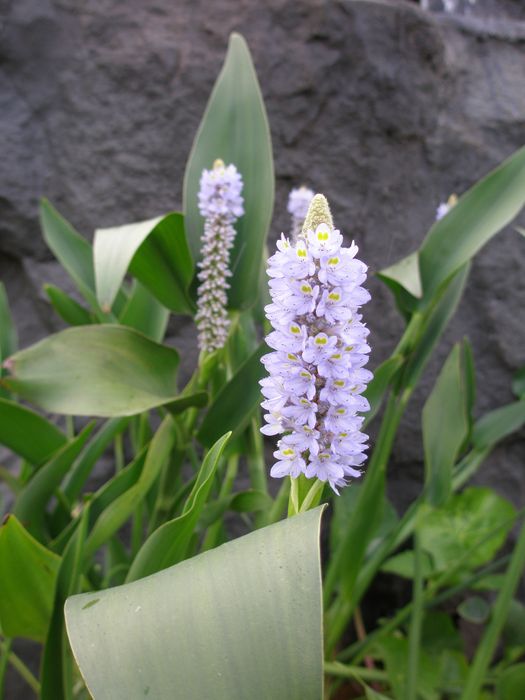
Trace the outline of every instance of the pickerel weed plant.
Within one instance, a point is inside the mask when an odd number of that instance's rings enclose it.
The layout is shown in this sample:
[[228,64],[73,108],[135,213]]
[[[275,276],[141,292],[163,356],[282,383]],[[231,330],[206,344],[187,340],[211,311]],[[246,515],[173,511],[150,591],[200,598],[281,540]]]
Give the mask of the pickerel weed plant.
[[[385,494],[392,448],[403,414],[464,292],[472,257],[517,215],[525,202],[525,149],[518,151],[463,195],[435,222],[417,251],[377,275],[389,287],[406,327],[387,361],[366,370],[370,347],[361,308],[368,300],[366,265],[358,259],[347,221],[336,229],[325,197],[303,188],[290,195],[291,232],[278,240],[276,252],[266,261],[265,245],[272,214],[274,179],[270,136],[263,102],[246,43],[234,34],[185,168],[183,212],[95,232],[93,246],[45,200],[40,204],[43,237],[78,289],[75,298],[52,284],[45,287],[51,307],[69,327],[19,351],[5,290],[0,284],[0,442],[20,459],[16,470],[1,468],[5,511],[0,533],[0,692],[5,698],[11,673],[21,675],[30,694],[47,700],[110,699],[319,700],[323,698],[509,700],[525,697],[525,608],[514,596],[525,564],[525,531],[521,524],[513,550],[503,545],[524,514],[489,488],[467,485],[496,445],[525,423],[525,390],[523,369],[513,383],[516,400],[474,420],[474,355],[466,338],[452,347],[420,414],[425,486],[407,510],[399,515]],[[193,318],[200,338],[192,376],[181,386],[178,351],[166,339],[171,315]],[[375,610],[378,577],[413,594],[408,604]],[[40,672],[35,676],[17,646],[21,637],[41,644]],[[460,627],[467,624],[478,633],[475,651],[468,657]],[[324,503],[331,504],[322,524],[327,536],[321,576],[319,533]],[[379,421],[370,446],[365,432],[373,421]],[[101,463],[113,465],[100,486]]]

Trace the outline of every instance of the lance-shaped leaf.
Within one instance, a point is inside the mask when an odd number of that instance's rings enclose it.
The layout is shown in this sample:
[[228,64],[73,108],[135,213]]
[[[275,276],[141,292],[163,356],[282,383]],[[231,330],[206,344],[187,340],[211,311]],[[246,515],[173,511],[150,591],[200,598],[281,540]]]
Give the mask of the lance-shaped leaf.
[[174,443],[175,435],[172,419],[168,416],[164,420],[154,436],[149,446],[144,463],[144,467],[138,480],[127,490],[117,497],[100,515],[85,544],[85,557],[90,556],[116,532],[134,512],[145,497],[162,470],[169,456]]
[[148,577],[117,588],[75,596],[66,602],[66,626],[75,657],[94,700],[141,700],[145,697],[187,700],[193,698],[271,700],[319,700],[323,693],[321,587],[318,537],[321,512],[319,508],[257,531]]
[[430,503],[437,505],[443,504],[449,496],[451,489],[452,469],[459,451],[468,434],[470,425],[469,407],[464,362],[464,348],[458,343],[450,353],[423,408],[422,421],[425,458],[427,497]]
[[[12,319],[7,296],[4,285],[0,282],[0,363],[16,351],[17,343],[17,334]],[[2,371],[0,367],[0,372]]]
[[62,447],[52,458],[36,472],[22,490],[17,499],[14,510],[15,514],[19,519],[30,531],[41,539],[44,539],[45,525],[45,510],[48,502],[55,490],[61,483],[66,474],[86,443],[95,424],[90,422],[81,433]]
[[0,442],[17,454],[36,466],[43,464],[59,449],[64,446],[67,440],[65,435],[52,423],[33,411],[13,401],[0,398]]
[[448,213],[445,217],[436,222],[429,232],[420,250],[419,261],[424,294],[427,300],[447,278],[467,262],[497,233],[515,218],[525,204],[525,146],[506,160],[468,191]]
[[12,375],[1,380],[9,389],[47,411],[75,415],[88,415],[108,417],[133,415],[177,399],[176,376],[179,360],[178,354],[175,350],[156,343],[131,328],[109,325],[71,328],[51,336],[31,347],[12,356]]
[[97,306],[95,291],[95,282],[93,266],[91,245],[77,232],[73,228],[46,199],[42,199],[40,207],[40,219],[44,238],[49,248],[71,277],[81,294],[93,307]]
[[525,146],[506,160],[464,194],[443,218],[435,222],[428,233],[419,250],[380,272],[379,276],[393,290],[400,311],[407,317],[419,306],[429,304],[441,285],[453,274],[470,261],[485,244],[515,218],[525,204]]
[[169,310],[164,306],[139,282],[135,281],[133,288],[128,301],[121,314],[119,320],[121,324],[134,328],[157,342],[162,342],[165,334],[169,318]]
[[256,75],[247,45],[241,36],[234,33],[230,38],[227,56],[214,88],[198,131],[186,169],[184,181],[184,212],[188,240],[194,259],[199,259],[204,220],[198,211],[198,198],[199,182],[203,169],[211,169],[214,159],[221,158],[226,164],[233,163],[242,175],[244,184],[243,193],[245,214],[234,224],[237,232],[231,256],[232,275],[229,303],[232,308],[248,308],[258,298],[261,262],[265,240],[272,215],[274,188],[273,162],[270,135],[265,109]]
[[0,626],[4,634],[10,637],[24,637],[40,641],[45,639],[53,604],[54,591],[57,572],[61,559],[42,545],[27,532],[15,516],[9,515],[0,527],[0,618]]
[[215,444],[206,455],[194,486],[187,500],[185,508],[179,517],[165,523],[152,533],[139,551],[133,563],[127,578],[128,582],[144,577],[173,565],[185,559],[194,530],[211,488],[219,460],[225,445],[231,435],[229,432]]
[[88,325],[93,322],[93,318],[89,311],[82,306],[74,299],[57,287],[49,284],[45,284],[44,289],[53,307],[57,313],[64,321],[70,325]]
[[107,229],[98,229],[95,233],[93,252],[95,271],[97,298],[103,310],[108,311],[111,307],[128,269],[152,294],[168,308],[177,313],[192,313],[192,303],[187,292],[193,276],[193,263],[186,239],[183,217],[178,213],[171,213],[163,217]]

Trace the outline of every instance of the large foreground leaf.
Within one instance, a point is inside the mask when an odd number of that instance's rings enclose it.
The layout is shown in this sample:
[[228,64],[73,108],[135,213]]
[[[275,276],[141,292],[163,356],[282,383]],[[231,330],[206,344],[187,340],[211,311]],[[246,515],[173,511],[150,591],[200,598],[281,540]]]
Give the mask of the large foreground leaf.
[[12,356],[12,375],[2,380],[10,390],[48,411],[74,415],[90,415],[107,417],[132,415],[175,400],[177,396],[176,375],[179,359],[178,353],[173,349],[157,344],[134,330],[118,326],[105,325],[72,328],[51,336],[35,345]]
[[319,700],[322,696],[322,640],[321,585],[318,537],[321,509],[317,509],[257,531],[149,577],[117,588],[75,596],[66,602],[66,624],[73,650],[81,671],[95,700],[142,700],[146,697],[185,700],[249,698],[253,700]]
[[204,220],[198,209],[199,182],[203,168],[210,169],[215,159],[222,159],[226,164],[233,163],[242,175],[244,184],[243,192],[245,213],[235,225],[237,233],[231,257],[232,276],[229,302],[232,308],[247,308],[256,301],[259,291],[260,270],[264,244],[272,214],[274,191],[274,173],[270,134],[265,110],[256,75],[247,45],[241,36],[235,33],[231,35],[225,63],[215,85],[192,148],[184,179],[184,213],[189,245],[195,260],[199,259]]

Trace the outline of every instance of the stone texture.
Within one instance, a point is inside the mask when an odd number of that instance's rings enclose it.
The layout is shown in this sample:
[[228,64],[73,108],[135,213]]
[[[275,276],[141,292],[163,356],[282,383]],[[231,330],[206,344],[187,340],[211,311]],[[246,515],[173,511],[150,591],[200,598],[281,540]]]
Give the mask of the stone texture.
[[[277,190],[272,240],[289,225],[285,206],[288,189],[303,182],[329,196],[336,223],[357,241],[373,272],[389,265],[418,246],[433,221],[436,206],[452,192],[460,193],[522,144],[525,127],[525,16],[521,1],[484,2],[471,17],[427,12],[408,0],[361,1],[279,0],[258,3],[247,0],[189,1],[91,0],[90,4],[61,0],[0,1],[0,138],[2,142],[0,206],[0,277],[6,284],[23,347],[59,327],[39,289],[44,279],[63,286],[69,284],[41,241],[37,212],[37,198],[44,194],[89,238],[94,229],[148,218],[180,206],[184,164],[232,30],[241,31],[250,45],[268,110],[274,144]],[[421,471],[420,408],[452,343],[467,334],[472,340],[478,373],[478,414],[509,401],[511,375],[524,361],[525,241],[510,228],[487,246],[476,259],[464,299],[403,422],[391,467],[393,497],[402,507],[416,494]],[[493,455],[478,477],[523,505],[523,434],[513,437]],[[367,310],[374,346],[372,363],[375,367],[393,347],[403,326],[387,291],[372,278],[373,301]],[[184,350],[184,372],[190,372],[195,338],[187,322],[173,323],[174,342]]]

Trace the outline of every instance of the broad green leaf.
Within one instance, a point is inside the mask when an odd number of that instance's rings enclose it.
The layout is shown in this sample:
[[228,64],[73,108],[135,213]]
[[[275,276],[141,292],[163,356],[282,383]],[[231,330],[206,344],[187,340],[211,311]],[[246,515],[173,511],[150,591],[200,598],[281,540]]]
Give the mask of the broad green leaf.
[[57,287],[50,284],[45,284],[44,289],[53,307],[59,316],[68,324],[74,326],[91,324],[93,320],[89,311],[82,306],[74,299]]
[[32,464],[38,466],[47,461],[51,455],[67,443],[66,437],[53,423],[31,410],[13,401],[0,398],[0,443],[25,459]]
[[60,561],[59,557],[47,549],[31,536],[14,515],[8,515],[0,527],[0,618],[0,624],[3,634],[9,637],[24,637],[39,641],[45,640],[52,609],[56,576]]
[[[525,605],[520,601],[515,599],[510,602],[508,614],[502,631],[502,635],[505,646],[509,648],[514,647],[525,647]],[[501,589],[501,582],[499,587]]]
[[408,361],[404,376],[405,385],[415,387],[442,335],[456,311],[462,296],[470,268],[467,264],[445,283],[439,293],[435,297],[432,306],[424,312],[424,320],[422,330],[412,354]]
[[89,415],[109,417],[133,415],[175,400],[177,396],[176,379],[179,357],[175,350],[155,343],[137,331],[119,326],[107,325],[99,326],[95,325],[68,329],[47,338],[33,346],[14,355],[12,375],[1,380],[8,388],[47,411],[75,415]]
[[193,698],[272,700],[319,700],[322,696],[323,651],[322,646],[321,588],[319,552],[319,523],[321,508],[259,530],[151,576],[117,588],[74,596],[66,602],[66,625],[78,665],[95,700],[141,700],[145,697],[187,700]]
[[35,473],[21,491],[15,504],[14,512],[17,517],[29,531],[43,538],[45,530],[45,511],[48,502],[61,483],[72,464],[83,448],[92,431],[94,424],[92,423],[87,425],[79,435],[67,443],[44,465]]
[[471,487],[461,493],[452,495],[448,503],[440,508],[424,506],[420,509],[418,528],[423,549],[431,555],[436,571],[445,571],[471,550],[471,554],[465,561],[465,568],[476,568],[490,561],[503,544],[513,524],[515,510],[511,503],[504,499],[488,488]]
[[153,532],[143,545],[135,558],[128,574],[127,581],[134,581],[167,568],[184,560],[187,556],[190,542],[203,507],[208,497],[213,481],[219,460],[231,433],[223,436],[208,452],[199,471],[197,479],[184,508],[182,513],[179,517],[165,523]]
[[473,429],[472,440],[475,448],[480,449],[485,449],[491,447],[507,436],[520,429],[525,422],[525,399],[523,399],[491,411],[476,422]]
[[105,229],[98,229],[95,233],[93,252],[96,282],[97,298],[103,310],[108,311],[111,307],[128,269],[154,296],[168,308],[177,313],[192,313],[192,304],[188,295],[188,289],[193,276],[193,263],[186,239],[182,214],[171,213],[166,216],[113,228]]
[[85,544],[84,548],[86,559],[90,556],[116,532],[128,519],[134,512],[137,507],[144,499],[157,478],[168,459],[174,443],[175,434],[172,419],[168,416],[164,420],[151,441],[140,477],[135,484],[108,505],[98,518]]
[[[17,334],[14,326],[4,285],[0,281],[0,365],[4,360],[12,355],[16,351],[17,345]],[[0,374],[2,371],[0,366]]]
[[[415,563],[414,552],[411,550],[407,550],[387,559],[381,567],[381,572],[393,574],[408,579],[414,579]],[[434,572],[431,559],[427,553],[423,552],[422,563],[422,576],[425,578],[432,576]]]
[[73,683],[73,658],[69,647],[65,630],[64,611],[64,603],[69,596],[81,590],[81,582],[84,563],[83,548],[87,534],[89,518],[89,503],[84,509],[80,517],[79,525],[68,543],[66,547],[58,569],[52,614],[43,652],[41,672],[41,700],[56,700],[69,697]]
[[525,365],[515,374],[512,383],[512,389],[514,393],[517,397],[521,399],[525,399]]
[[42,199],[40,206],[40,219],[44,238],[49,248],[70,276],[80,292],[92,307],[97,307],[91,245],[78,233],[71,226],[46,199]]
[[219,392],[213,401],[201,425],[197,436],[199,441],[206,446],[210,447],[225,433],[232,430],[235,438],[240,434],[249,421],[254,410],[262,399],[258,382],[264,376],[265,370],[260,360],[262,356],[267,350],[267,346],[262,343],[225,386]]
[[496,687],[498,700],[523,700],[525,697],[525,663],[520,663],[505,669],[498,679]]
[[125,307],[119,318],[119,322],[123,325],[134,328],[157,342],[162,342],[165,334],[169,318],[169,310],[165,307],[140,283],[135,281],[133,290]]
[[497,233],[513,220],[525,204],[525,146],[506,160],[463,195],[447,215],[433,225],[421,247],[419,257],[424,296],[427,301],[444,281],[466,263]]
[[233,309],[247,308],[253,305],[258,297],[261,263],[265,240],[271,220],[274,194],[274,173],[270,134],[265,110],[256,75],[247,45],[239,34],[233,33],[230,38],[226,59],[215,85],[193,145],[184,177],[184,212],[188,241],[194,260],[199,260],[204,221],[198,210],[199,182],[203,169],[210,169],[215,159],[221,159],[227,164],[234,163],[243,178],[244,215],[234,224],[237,232],[231,256],[231,269],[233,273],[228,302]]
[[[396,700],[406,700],[406,662],[409,650],[407,639],[391,636],[382,640],[377,644],[378,654],[385,664],[386,669]],[[423,700],[441,700],[437,689],[439,681],[440,670],[432,658],[424,650],[420,650],[419,657],[417,684],[417,697]]]
[[423,408],[422,421],[426,476],[426,498],[434,505],[440,505],[446,501],[451,491],[452,468],[460,449],[468,435],[470,424],[470,418],[468,414],[468,399],[464,367],[462,345],[458,344],[453,348],[440,373],[433,389]]
[[370,410],[367,414],[365,424],[369,424],[380,408],[385,394],[394,376],[403,364],[403,357],[399,355],[393,355],[381,364],[374,372],[374,377],[368,385],[364,394],[370,404]]
[[421,633],[421,643],[423,648],[430,656],[439,657],[445,651],[460,651],[463,647],[461,635],[449,615],[441,611],[427,610],[424,617]]
[[487,601],[479,596],[470,596],[461,602],[457,607],[457,611],[462,618],[474,624],[481,624],[487,621],[490,615],[490,606]]

